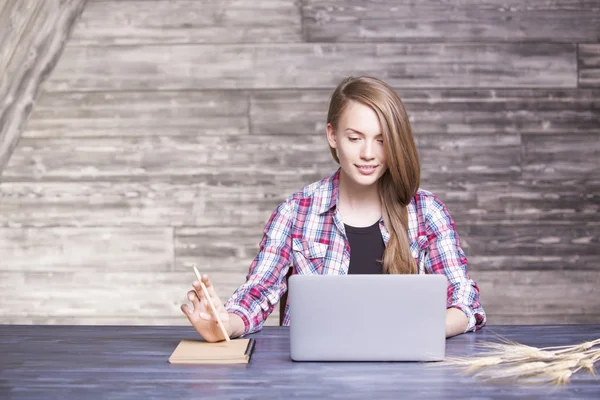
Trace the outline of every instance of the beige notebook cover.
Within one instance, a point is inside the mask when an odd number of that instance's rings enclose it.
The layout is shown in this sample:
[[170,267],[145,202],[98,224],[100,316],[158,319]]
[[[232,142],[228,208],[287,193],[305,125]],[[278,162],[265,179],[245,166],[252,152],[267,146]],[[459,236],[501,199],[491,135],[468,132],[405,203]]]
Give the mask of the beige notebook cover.
[[248,363],[254,348],[255,340],[251,338],[247,339],[235,339],[228,342],[223,341],[214,343],[196,340],[182,340],[176,348],[169,358],[169,363],[210,364]]

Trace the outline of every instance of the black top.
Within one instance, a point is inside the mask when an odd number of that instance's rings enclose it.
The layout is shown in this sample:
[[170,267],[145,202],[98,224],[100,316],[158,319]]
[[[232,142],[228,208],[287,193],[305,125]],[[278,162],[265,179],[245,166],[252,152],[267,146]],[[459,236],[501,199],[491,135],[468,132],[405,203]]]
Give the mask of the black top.
[[346,235],[349,241],[351,250],[350,255],[350,262],[348,274],[381,274],[383,271],[383,264],[376,260],[382,260],[385,248],[385,245],[379,227],[379,221],[373,225],[368,227],[353,227],[345,224]]

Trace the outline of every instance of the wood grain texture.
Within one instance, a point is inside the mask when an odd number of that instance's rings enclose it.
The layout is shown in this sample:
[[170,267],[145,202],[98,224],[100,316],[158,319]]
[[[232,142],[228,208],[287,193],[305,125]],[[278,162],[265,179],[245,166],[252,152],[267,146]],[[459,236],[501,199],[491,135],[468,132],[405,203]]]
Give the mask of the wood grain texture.
[[549,136],[545,135],[529,135],[523,138],[523,168],[524,172],[523,176],[527,179],[563,180],[568,179],[596,179],[600,171],[600,133],[590,132],[578,134],[568,133]]
[[[187,291],[192,289],[191,282],[194,276],[191,270],[180,272],[115,272],[111,271],[39,272],[0,272],[0,316],[13,318],[54,317],[85,317],[89,321],[91,317],[106,318],[116,314],[121,318],[128,316],[134,321],[137,317],[154,318],[161,316],[173,318],[181,313],[179,306],[185,301]],[[595,271],[570,270],[566,271],[490,271],[470,270],[471,277],[480,285],[481,300],[492,324],[494,316],[543,316],[547,318],[558,316],[564,321],[566,315],[580,318],[585,315],[597,316],[600,305],[600,275]],[[214,271],[211,275],[218,294],[226,300],[244,280],[244,275],[234,271]],[[53,287],[52,297],[46,296],[45,287]],[[270,316],[271,321],[277,321],[275,313]],[[85,296],[81,296],[81,288],[85,288]],[[590,323],[600,322],[590,319]]]
[[484,43],[452,44],[324,44],[189,45],[91,46],[68,46],[44,88],[49,91],[220,89],[333,88],[345,76],[353,74],[369,74],[377,76],[396,86],[413,87],[551,87],[575,88],[577,83],[576,47],[570,44]]
[[[251,226],[264,225],[278,204],[301,187],[296,181],[286,179],[276,184],[250,182],[246,185],[211,185],[190,179],[185,183],[150,182],[144,183],[106,182],[5,182],[0,187],[0,227],[85,226],[113,226],[117,220],[120,226],[225,226],[232,225]],[[462,225],[527,225],[531,224],[600,226],[600,182],[568,181],[557,183],[548,183],[528,181],[513,182],[453,183],[421,186],[432,191],[445,203],[460,229]]]
[[472,182],[488,182],[496,179],[505,182],[520,178],[521,174],[521,138],[517,135],[463,135],[429,134],[427,135],[420,135],[415,138],[419,152],[421,165],[421,178],[425,182],[444,182],[460,180]]
[[179,227],[175,229],[175,269],[181,271],[188,270],[195,264],[207,274],[225,270],[244,276],[248,273],[249,267],[258,252],[259,243],[263,235],[264,224],[257,224],[253,226],[229,226],[202,228],[198,227]]
[[[287,177],[293,179],[298,174],[313,174],[317,176],[335,167],[324,136],[306,135],[262,135],[208,138],[204,136],[138,137],[32,139],[23,138],[4,171],[4,181],[53,180],[70,181],[85,180],[146,180],[163,177],[187,180],[189,176],[212,175],[216,177],[232,175],[242,182],[253,179],[279,181]],[[521,173],[520,137],[512,135],[481,136],[465,135],[420,135],[416,140],[422,159],[422,179],[445,181],[458,178],[476,181],[486,181],[492,178],[506,179],[519,178]]]
[[562,226],[537,224],[533,226],[462,226],[465,240],[466,248],[479,254],[510,256],[526,255],[535,256],[570,256],[583,255],[594,256],[600,240],[600,226]]
[[[573,255],[569,256],[563,255],[491,255],[481,255],[467,247],[466,249],[469,268],[477,270],[505,270],[534,271],[541,270],[545,271],[552,270],[581,270],[598,271],[599,256],[595,255]],[[495,323],[500,324],[505,324],[510,323],[510,316],[506,316],[502,321],[496,320]],[[550,323],[551,319],[546,317],[531,323]],[[556,319],[554,323],[566,323],[569,317],[565,315],[565,319]],[[572,322],[577,323],[583,322],[583,319],[573,319]],[[466,241],[470,240],[467,236]],[[561,241],[564,239],[559,237]],[[510,254],[510,250],[506,252]]]
[[248,96],[245,92],[202,91],[179,91],[177,92],[123,92],[55,93],[43,92],[38,99],[22,137],[63,137],[86,136],[99,137],[122,136],[229,135],[248,134]]
[[[580,324],[591,327],[595,326],[589,321],[597,321],[600,319],[600,315],[594,314],[582,314],[578,315],[566,315],[558,316],[554,315],[550,316],[542,315],[529,316],[507,315],[508,316],[500,315],[494,316],[494,325],[509,325],[505,328],[514,328],[510,325],[531,325],[552,324],[558,324],[568,329],[570,327],[574,324]],[[593,329],[598,329],[594,327]]]
[[17,272],[36,271],[146,271],[166,272],[171,270],[173,265],[173,229],[168,227],[122,228],[114,226],[95,228],[71,228],[61,227],[38,229],[34,228],[16,229],[0,228],[0,252],[3,256],[0,270]]
[[[0,351],[3,356],[3,379],[0,383],[0,395],[4,397],[68,399],[115,398],[190,398],[199,396],[219,400],[232,398],[261,399],[302,398],[321,399],[331,397],[350,399],[397,399],[399,391],[407,398],[435,400],[471,398],[482,399],[507,399],[542,398],[552,400],[591,399],[600,397],[600,385],[597,378],[583,371],[571,377],[568,385],[557,387],[553,385],[520,385],[480,381],[455,369],[427,363],[399,362],[327,363],[312,363],[292,362],[290,358],[290,330],[285,327],[268,327],[254,335],[256,346],[249,365],[200,365],[174,366],[166,361],[181,339],[198,340],[198,336],[191,327],[39,326],[0,326]],[[532,326],[490,326],[476,333],[457,336],[446,341],[446,355],[470,358],[480,356],[484,342],[498,342],[501,338],[539,348],[553,346],[573,346],[596,338],[600,325]]]
[[32,0],[18,1],[12,0],[3,2],[3,6],[0,10],[0,21],[5,28],[0,30],[0,56],[0,97],[3,103],[2,113],[12,101],[8,95],[14,96],[13,85],[21,79],[19,68],[20,63],[31,62],[26,50],[33,45],[39,33],[32,28],[35,23],[40,24],[47,30],[51,25],[43,23],[56,17],[57,1],[42,2],[38,0]]
[[[29,18],[17,18],[10,14],[9,19],[17,25],[17,32],[20,26],[22,31],[14,50],[3,55],[9,57],[9,61],[1,60],[0,65],[4,66],[1,73],[0,94],[0,175],[19,139],[20,132],[23,127],[38,92],[40,86],[56,63],[61,53],[65,41],[76,19],[83,7],[85,0],[54,0],[28,4],[24,9],[6,7],[6,13],[23,12]],[[19,20],[23,21],[28,20],[26,27],[21,23],[14,21]],[[8,37],[7,46],[12,41]]]
[[[108,271],[42,272],[0,272],[2,307],[0,315],[25,316],[33,315],[50,317],[63,316],[110,317],[117,309],[120,316],[129,316],[133,321],[137,317],[179,316],[186,318],[178,307],[186,301],[186,293],[194,288],[190,285],[195,278],[193,270],[183,272],[138,271],[134,272]],[[212,277],[219,292],[224,297],[231,295],[236,286],[243,282],[243,278],[226,273]],[[26,292],[19,295],[23,302],[31,307],[19,307],[19,302],[16,298],[18,287],[28,287]],[[50,299],[45,293],[46,286],[53,287],[53,294]],[[87,295],[81,296],[83,290]],[[153,292],[150,297],[147,292]]]
[[0,67],[1,87],[5,90],[0,90],[0,99],[4,99],[9,81],[6,71],[11,62],[12,57],[27,30],[29,24],[36,15],[36,11],[40,8],[41,0],[23,0],[19,1],[11,0],[5,0],[0,5],[0,26],[3,27],[0,31]]
[[[447,89],[412,89],[400,86],[396,88],[408,112],[415,137],[427,133],[442,134],[514,134],[537,133],[554,134],[600,132],[600,91],[593,89]],[[292,134],[305,133],[324,134],[329,100],[332,90],[290,90],[252,91],[250,95],[250,115],[252,134]],[[287,128],[283,131],[279,128],[283,125]]]
[[[395,86],[407,107],[422,160],[422,188],[433,191],[447,206],[454,219],[491,323],[561,323],[598,321],[598,242],[600,222],[599,137],[600,133],[599,12],[596,2],[582,0],[520,1],[403,2],[360,0],[307,0],[206,0],[7,1],[0,6],[0,30],[0,94],[0,126],[7,126],[6,111],[13,114],[10,147],[0,132],[0,161],[8,162],[0,184],[0,321],[4,323],[188,324],[178,308],[192,282],[191,263],[211,274],[224,298],[243,282],[269,216],[281,201],[306,185],[335,171],[324,137],[328,100],[335,86],[347,75],[372,74]],[[67,7],[53,23],[65,29],[53,37],[46,25],[51,7]],[[72,27],[73,32],[62,54],[63,38]],[[85,2],[86,8],[77,23],[72,22]],[[24,78],[7,80],[5,70]],[[277,325],[277,309],[267,323]],[[31,66],[15,60],[30,57]]]
[[433,0],[414,2],[387,0],[382,1],[362,0],[304,0],[303,5],[303,18],[306,40],[317,42],[389,42],[428,41],[437,42],[478,41],[565,42],[600,41],[600,11],[597,2],[576,0],[528,1],[520,0],[504,2],[475,0],[442,2]]
[[[0,315],[3,321],[7,318],[14,322],[23,319],[39,319],[43,316],[53,323],[70,320],[76,324],[80,323],[78,317],[92,323],[101,323],[114,317],[123,319],[127,317],[132,324],[138,319],[143,322],[155,321],[160,324],[163,317],[172,322],[181,317],[181,324],[188,323],[179,306],[187,302],[187,292],[193,289],[192,282],[196,279],[193,270],[190,268],[183,272],[141,271],[130,272],[109,270],[97,271],[79,269],[71,272],[51,271],[0,271]],[[231,271],[213,271],[211,277],[217,292],[223,301],[229,298],[236,288],[244,282],[244,275]],[[278,325],[278,313],[273,313],[269,319],[269,324]],[[52,287],[52,296],[48,296],[47,287]]]
[[[559,182],[530,180],[518,180],[503,182],[472,183],[465,181],[429,184],[422,181],[422,187],[432,191],[446,204],[460,231],[462,225],[534,226],[538,224],[573,226],[600,226],[600,180],[577,180],[573,179]],[[551,235],[553,228],[548,228]]]
[[67,227],[124,226],[193,226],[264,225],[275,208],[292,192],[285,184],[264,186],[213,186],[190,179],[185,183],[149,182],[145,183],[101,182],[3,183],[0,187],[0,227],[28,227],[61,226]]
[[151,5],[146,1],[116,1],[102,2],[90,1],[73,33],[70,44],[79,45],[101,44],[105,45],[120,44],[197,43],[291,43],[300,41],[302,28],[300,9],[295,0],[255,0],[251,2],[236,0],[206,0],[200,1],[177,0],[173,1],[155,1]]
[[[0,121],[0,175],[14,148],[17,144],[20,132],[28,114],[41,77],[32,76],[32,69],[39,73],[35,68],[40,56],[40,41],[52,32],[59,4],[55,1],[42,2],[38,1],[31,1],[23,2],[19,6],[17,1],[9,1],[0,10],[0,17],[8,29],[2,29],[2,59],[0,59]],[[37,24],[38,30],[34,28]]]
[[600,43],[591,43],[589,44],[579,44],[578,49],[579,75],[579,87],[600,87]]
[[235,176],[238,181],[257,179],[265,181],[292,178],[300,174],[315,174],[333,169],[334,163],[324,138],[311,135],[301,140],[291,136],[245,136],[205,137],[207,136],[129,137],[35,139],[23,138],[6,168],[4,175],[5,181],[50,180],[118,180],[122,181],[139,180],[145,181],[163,177],[175,178],[181,177],[187,181],[190,176]]
[[576,316],[581,319],[584,315],[589,315],[588,323],[598,323],[593,318],[598,316],[597,310],[600,306],[600,275],[597,270],[583,271],[576,270],[552,271],[472,271],[471,276],[478,284],[480,288],[480,299],[486,311],[489,315],[489,324],[495,324],[494,317],[499,316],[508,317],[518,315],[522,318],[528,316],[545,317],[551,320],[553,316],[557,316],[563,321],[574,321]]
[[[142,325],[159,326],[185,326],[189,328],[190,324],[184,314],[169,317],[161,316],[137,316],[133,317],[128,315],[120,316],[114,314],[108,317],[96,316],[71,316],[67,315],[55,316],[24,316],[20,315],[16,316],[8,315],[0,317],[0,320],[3,325],[43,325],[47,326],[66,325],[81,325],[108,326],[113,325],[138,326]],[[279,326],[279,325],[268,322],[270,326]]]

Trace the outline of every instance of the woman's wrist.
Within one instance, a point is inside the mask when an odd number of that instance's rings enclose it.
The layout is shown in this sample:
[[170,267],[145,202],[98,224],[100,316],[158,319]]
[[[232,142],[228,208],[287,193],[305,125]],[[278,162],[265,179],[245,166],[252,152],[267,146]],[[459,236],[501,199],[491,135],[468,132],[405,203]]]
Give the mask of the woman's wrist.
[[245,329],[245,325],[241,317],[234,313],[229,313],[229,329],[228,333],[231,338],[235,338],[239,337],[244,334]]
[[446,337],[448,338],[460,334],[464,333],[468,325],[468,319],[463,311],[457,308],[451,307],[446,310]]

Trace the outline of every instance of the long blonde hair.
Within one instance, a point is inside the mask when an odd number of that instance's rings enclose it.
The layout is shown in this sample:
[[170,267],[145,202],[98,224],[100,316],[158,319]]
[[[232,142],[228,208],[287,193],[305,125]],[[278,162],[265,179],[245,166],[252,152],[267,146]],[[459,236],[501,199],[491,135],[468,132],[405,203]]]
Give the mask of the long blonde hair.
[[[327,121],[337,130],[339,120],[350,100],[364,104],[374,110],[381,124],[387,170],[379,180],[378,187],[384,221],[390,235],[383,259],[383,272],[393,274],[415,274],[419,271],[410,251],[408,236],[408,214],[407,207],[417,192],[420,184],[420,166],[418,153],[414,140],[408,116],[402,101],[392,87],[377,78],[362,76],[360,77],[348,77],[341,82],[333,93],[330,102]],[[340,163],[334,148],[329,147],[333,158]]]

